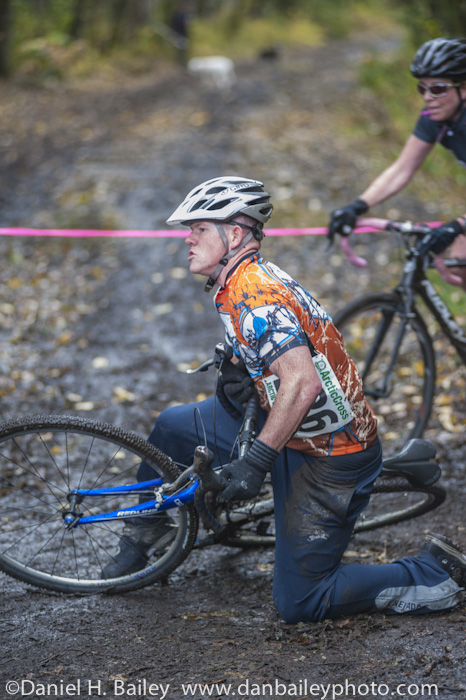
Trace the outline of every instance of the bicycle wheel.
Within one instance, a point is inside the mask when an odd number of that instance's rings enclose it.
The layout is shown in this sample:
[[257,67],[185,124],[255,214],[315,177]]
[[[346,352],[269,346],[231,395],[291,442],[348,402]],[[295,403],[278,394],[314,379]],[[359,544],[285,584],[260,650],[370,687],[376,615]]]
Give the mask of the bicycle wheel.
[[[403,476],[386,475],[382,472],[376,481],[368,506],[359,517],[354,528],[354,533],[363,532],[398,523],[420,516],[438,507],[446,498],[446,490],[441,486],[436,485],[415,487]],[[244,548],[262,546],[272,546],[275,542],[275,527],[273,515],[273,494],[267,485],[259,497],[250,503],[233,509],[230,515],[230,523],[220,537],[220,542],[225,545]],[[251,510],[251,518],[247,523],[235,522],[235,514],[239,518],[242,511],[247,512],[248,506]]]
[[[154,475],[173,482],[180,472],[170,458],[135,434],[107,424],[70,416],[33,416],[2,424],[0,430],[0,570],[27,583],[51,590],[69,593],[123,592],[142,587],[165,577],[181,563],[194,545],[198,523],[196,510],[190,505],[147,516],[157,523],[157,518],[163,519],[165,544],[155,545],[146,567],[135,573],[112,579],[103,579],[102,569],[115,557],[125,523],[122,518],[72,527],[64,525],[64,514],[69,508],[68,494],[72,489],[105,488],[136,483],[138,464],[144,459],[154,470]],[[86,516],[121,510],[139,504],[138,494],[112,495],[107,496],[85,497],[79,507],[80,512]]]
[[[334,315],[334,323],[343,335],[348,352],[356,363],[363,379],[366,396],[377,416],[379,432],[386,454],[392,454],[401,448],[409,438],[422,436],[431,412],[435,388],[435,357],[431,339],[424,322],[416,310],[406,325],[396,357],[394,351],[403,318],[403,312],[399,298],[394,294],[375,293],[356,299]],[[393,361],[393,371],[387,384],[387,373]]]
[[405,521],[424,514],[437,507],[443,502],[446,496],[445,488],[436,485],[419,487],[414,486],[402,476],[396,477],[386,475],[382,473],[376,481],[367,507],[359,517],[354,528],[355,533],[362,532]]

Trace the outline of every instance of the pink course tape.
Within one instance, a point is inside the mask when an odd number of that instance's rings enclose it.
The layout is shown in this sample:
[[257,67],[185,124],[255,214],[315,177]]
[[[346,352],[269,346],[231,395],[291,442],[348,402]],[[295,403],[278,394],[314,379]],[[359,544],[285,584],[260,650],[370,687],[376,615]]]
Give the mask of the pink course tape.
[[137,238],[148,237],[185,237],[188,232],[184,231],[169,230],[165,231],[160,230],[156,231],[146,230],[105,230],[71,229],[44,229],[22,228],[0,228],[0,235],[8,236],[51,237],[62,237],[81,238],[104,237],[122,238],[129,237]]
[[[0,228],[0,235],[6,236],[55,237],[90,238],[97,237],[120,238],[177,238],[186,237],[190,231],[186,230],[106,230],[84,229],[46,229],[24,228],[7,228]],[[325,235],[328,229],[325,227],[318,227],[316,228],[297,228],[275,229],[265,229],[266,236],[287,236],[310,235]],[[369,232],[374,232],[376,229],[369,227],[361,227],[355,230],[357,233]]]

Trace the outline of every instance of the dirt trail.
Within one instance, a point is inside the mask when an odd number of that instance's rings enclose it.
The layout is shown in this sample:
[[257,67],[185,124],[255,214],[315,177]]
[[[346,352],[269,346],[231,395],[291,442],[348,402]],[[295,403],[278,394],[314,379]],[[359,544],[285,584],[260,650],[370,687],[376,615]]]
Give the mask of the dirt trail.
[[[275,197],[277,226],[324,224],[329,208],[355,194],[355,183],[368,180],[374,142],[359,142],[341,129],[344,103],[351,100],[355,110],[375,109],[365,94],[356,90],[356,68],[371,45],[356,39],[306,51],[284,51],[277,61],[239,61],[234,89],[222,93],[194,82],[177,67],[165,66],[137,78],[30,89],[18,84],[2,86],[0,138],[2,225],[7,226],[165,229],[164,219],[193,184],[218,174],[232,171],[265,180]],[[2,680],[0,698],[53,696],[90,698],[153,697],[180,700],[187,682],[207,683],[210,690],[195,690],[189,697],[331,698],[330,684],[336,697],[384,697],[397,693],[429,697],[422,684],[436,684],[441,700],[466,697],[465,608],[443,615],[397,618],[375,615],[314,624],[287,625],[278,618],[271,601],[273,553],[214,548],[193,554],[167,584],[120,596],[80,598],[43,593],[1,576],[2,678],[25,682],[23,691],[9,694]],[[91,415],[147,435],[158,412],[174,401],[187,401],[212,390],[212,378],[196,375],[188,379],[182,370],[206,358],[222,334],[202,282],[187,275],[183,240],[2,240],[0,314],[0,395],[3,419],[26,413],[71,411]],[[464,522],[465,463],[462,434],[436,425],[434,430],[449,489],[448,501],[433,515],[377,533],[355,537],[349,557],[380,563],[417,550],[426,529],[438,529],[466,545]],[[303,281],[332,310],[357,290],[388,283],[391,271],[378,269],[362,273],[344,267],[337,253],[329,257],[324,240],[269,239],[265,253]],[[400,201],[422,219],[426,209],[410,195]],[[346,684],[360,685],[359,694]],[[233,684],[223,690],[214,683]]]

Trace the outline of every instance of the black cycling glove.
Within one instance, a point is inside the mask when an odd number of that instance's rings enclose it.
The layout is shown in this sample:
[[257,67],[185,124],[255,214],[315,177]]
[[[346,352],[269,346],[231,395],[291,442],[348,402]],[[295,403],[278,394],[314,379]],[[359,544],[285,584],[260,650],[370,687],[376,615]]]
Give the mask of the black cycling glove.
[[441,253],[453,242],[456,237],[464,232],[463,228],[459,222],[456,219],[433,229],[432,230],[432,236],[426,244],[421,249],[421,254],[425,253],[429,250],[437,255]]
[[247,500],[253,498],[258,495],[266,475],[271,469],[273,463],[280,453],[260,440],[256,439],[247,453],[245,457],[237,459],[223,467],[219,475],[227,480],[227,484],[218,496],[218,500],[225,503],[234,500]]
[[216,394],[222,406],[231,413],[236,410],[231,405],[232,401],[240,404],[244,404],[252,397],[254,390],[254,382],[247,371],[243,362],[241,361],[236,364],[227,359],[223,359],[218,376]]
[[332,244],[336,233],[343,236],[347,236],[351,234],[356,224],[358,216],[368,211],[369,207],[363,200],[358,198],[353,203],[337,209],[332,212],[327,235],[330,242]]

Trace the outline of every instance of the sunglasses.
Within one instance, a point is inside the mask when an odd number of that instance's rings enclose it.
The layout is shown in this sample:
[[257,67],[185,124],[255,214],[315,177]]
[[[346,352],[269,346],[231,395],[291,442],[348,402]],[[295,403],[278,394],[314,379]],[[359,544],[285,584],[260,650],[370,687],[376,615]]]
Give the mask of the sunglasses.
[[462,83],[439,83],[429,86],[422,83],[417,83],[417,90],[422,97],[427,91],[429,95],[433,97],[440,97],[445,96],[450,88],[455,87],[459,87]]

